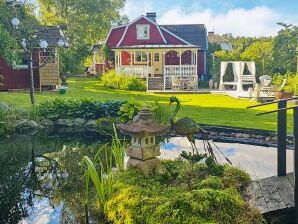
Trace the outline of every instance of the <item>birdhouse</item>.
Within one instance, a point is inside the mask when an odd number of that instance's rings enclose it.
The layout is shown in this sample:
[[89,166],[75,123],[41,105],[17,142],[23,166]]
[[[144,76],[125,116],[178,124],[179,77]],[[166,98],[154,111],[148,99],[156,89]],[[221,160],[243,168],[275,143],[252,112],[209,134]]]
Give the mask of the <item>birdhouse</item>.
[[127,124],[118,124],[117,126],[121,132],[128,134],[132,136],[131,140],[131,144],[126,148],[126,153],[129,158],[127,164],[127,168],[132,167],[137,167],[141,169],[146,176],[150,173],[159,173],[161,168],[161,163],[157,156],[160,156],[160,148],[159,144],[156,144],[155,137],[158,135],[165,133],[169,130],[169,126],[163,125],[158,124],[153,122],[153,115],[150,109],[142,109],[134,119],[133,123]]

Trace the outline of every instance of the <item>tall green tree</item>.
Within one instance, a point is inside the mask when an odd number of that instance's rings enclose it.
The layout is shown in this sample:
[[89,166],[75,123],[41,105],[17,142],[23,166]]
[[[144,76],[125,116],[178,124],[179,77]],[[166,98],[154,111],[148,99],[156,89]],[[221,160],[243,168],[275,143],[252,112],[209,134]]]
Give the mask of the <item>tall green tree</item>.
[[124,7],[124,0],[45,0],[38,0],[40,7],[39,19],[44,23],[48,25],[64,25],[66,28],[65,33],[69,40],[70,47],[62,52],[62,65],[63,72],[75,73],[82,72],[84,63],[84,59],[88,56],[92,45],[100,40],[104,40],[108,32],[112,25],[126,21],[126,17],[120,15],[120,9]]
[[255,61],[256,65],[256,70],[258,75],[272,75],[273,71],[273,42],[267,41],[256,41],[258,42],[254,42],[248,47],[245,50],[241,55],[242,60]]
[[278,23],[282,28],[278,33],[274,40],[273,49],[273,55],[275,67],[274,68],[274,72],[283,74],[290,73],[295,73],[297,68],[297,58],[298,36],[298,28],[297,26],[282,24],[284,23]]

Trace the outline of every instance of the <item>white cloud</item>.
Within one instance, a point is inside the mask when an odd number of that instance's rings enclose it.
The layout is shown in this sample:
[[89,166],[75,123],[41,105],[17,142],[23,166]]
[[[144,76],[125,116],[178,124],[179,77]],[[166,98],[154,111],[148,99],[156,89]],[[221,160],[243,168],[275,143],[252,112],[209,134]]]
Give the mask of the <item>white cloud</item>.
[[278,13],[271,9],[267,7],[255,7],[251,9],[247,9],[239,8],[229,10],[225,13],[221,13],[217,14],[210,9],[206,9],[204,10],[191,12],[185,11],[181,8],[177,7],[169,10],[164,13],[158,20],[160,24],[184,24],[201,23],[206,25],[208,30],[213,30],[213,26],[216,33],[222,34],[227,33],[231,33],[235,36],[262,36],[275,35],[280,28],[275,24],[280,21],[281,17]]
[[172,5],[168,5],[163,2],[160,4],[162,0],[149,0],[145,1],[135,0],[127,0],[124,9],[122,10],[122,14],[128,15],[130,20],[134,19],[149,12],[157,12],[157,21],[161,24],[205,24],[209,31],[215,29],[215,32],[220,34],[231,33],[235,36],[263,36],[276,35],[280,28],[277,24],[277,22],[293,23],[293,21],[297,21],[297,17],[293,18],[289,18],[289,15],[283,15],[276,11],[266,6],[259,6],[249,9],[241,8],[225,7],[226,9],[231,8],[224,12],[216,13],[216,11],[210,8],[202,9],[201,5],[196,2],[186,7]]
[[121,13],[123,15],[127,15],[131,21],[135,19],[141,15],[146,15],[146,12],[150,12],[155,11],[153,5],[151,1],[146,1],[146,2],[135,0],[127,0],[125,4],[124,8]]

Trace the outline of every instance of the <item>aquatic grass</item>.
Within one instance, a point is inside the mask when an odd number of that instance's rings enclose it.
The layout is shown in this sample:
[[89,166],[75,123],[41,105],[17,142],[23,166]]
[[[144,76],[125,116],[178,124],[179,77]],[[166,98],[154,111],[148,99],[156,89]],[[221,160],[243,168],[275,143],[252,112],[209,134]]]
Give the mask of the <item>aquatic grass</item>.
[[115,124],[113,124],[114,135],[112,139],[111,146],[111,150],[113,154],[116,164],[116,166],[117,170],[122,171],[123,171],[125,166],[124,162],[125,152],[126,142],[125,138],[121,141],[118,136],[117,130]]
[[169,107],[166,107],[166,106],[159,103],[160,102],[155,101],[153,112],[153,118],[155,122],[163,124],[169,124],[170,120],[171,111]]
[[[113,188],[113,160],[116,164],[116,169],[122,171],[124,170],[124,165],[125,147],[126,143],[125,138],[123,141],[119,139],[115,125],[113,124],[114,131],[114,135],[111,144],[106,144],[100,147],[93,159],[93,162],[88,156],[84,156],[82,160],[82,171],[86,166],[86,170],[84,171],[85,183],[85,205],[87,210],[88,206],[90,183],[90,179],[95,187],[99,204],[99,208],[104,216],[107,202],[111,197]],[[95,164],[99,164],[99,171],[98,171]],[[86,221],[88,218],[88,212],[86,212]]]

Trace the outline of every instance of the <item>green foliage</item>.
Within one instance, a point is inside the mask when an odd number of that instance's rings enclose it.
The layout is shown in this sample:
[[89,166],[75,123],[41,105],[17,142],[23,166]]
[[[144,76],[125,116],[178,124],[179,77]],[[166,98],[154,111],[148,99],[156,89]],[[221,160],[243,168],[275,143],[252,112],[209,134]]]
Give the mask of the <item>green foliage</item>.
[[[104,217],[107,207],[107,200],[111,197],[113,189],[113,172],[112,170],[115,160],[116,168],[119,172],[124,170],[124,166],[125,150],[126,142],[124,139],[123,141],[119,139],[115,125],[113,125],[114,131],[114,135],[112,140],[111,145],[107,144],[103,145],[98,151],[92,161],[88,156],[84,156],[82,160],[82,169],[86,168],[84,173],[85,181],[85,203],[87,203],[89,196],[90,185],[89,183],[91,179],[96,191],[97,196],[100,207],[99,208]],[[96,168],[96,164],[99,164],[99,168]],[[102,154],[104,154],[103,160],[102,158]]]
[[90,179],[91,179],[94,186],[95,187],[101,212],[105,212],[106,208],[106,203],[112,192],[112,182],[113,178],[112,171],[112,158],[111,154],[108,154],[106,146],[104,144],[104,146],[100,148],[99,153],[103,150],[104,150],[106,162],[106,166],[105,168],[101,160],[99,158],[100,167],[100,171],[98,172],[94,163],[88,156],[84,156],[82,160],[82,168],[83,170],[85,165],[87,168],[84,173],[85,181],[86,184],[85,189],[86,189],[85,193],[86,203],[87,203],[89,196],[89,183]]
[[[114,192],[107,204],[106,216],[111,223],[188,223],[263,223],[260,213],[249,206],[243,199],[239,190],[233,186],[224,186],[223,177],[229,177],[232,183],[238,181],[242,184],[238,174],[246,175],[241,171],[232,167],[229,169],[223,167],[224,172],[221,176],[211,175],[206,169],[206,165],[199,163],[195,165],[193,172],[190,173],[189,167],[189,163],[179,160],[175,161],[164,161],[163,164],[165,168],[164,173],[160,175],[156,175],[145,178],[139,169],[131,169],[125,172],[117,173],[114,178],[115,182],[114,188]],[[195,175],[197,184],[192,190],[185,186],[186,178],[190,175]]]
[[171,112],[172,114],[171,108],[166,105],[163,105],[161,104],[157,101],[155,101],[151,108],[153,113],[153,118],[156,123],[163,124],[169,124],[170,122],[170,118]]
[[290,92],[294,92],[296,96],[298,93],[298,75],[293,73],[288,73],[283,75],[279,74],[276,74],[273,76],[274,84],[278,89],[282,84],[284,79],[288,80],[287,81],[287,82],[284,88],[283,87],[283,91]]
[[125,156],[125,152],[126,144],[127,144],[125,139],[121,141],[118,136],[117,130],[115,124],[113,124],[114,135],[112,139],[111,148],[112,153],[116,163],[116,166],[117,170],[122,171],[124,170],[125,164],[124,160]]
[[10,65],[14,65],[14,64],[18,63],[19,58],[18,57],[15,50],[18,48],[18,44],[16,40],[6,31],[2,24],[0,24],[0,54],[3,59]]
[[256,67],[257,75],[261,76],[262,75],[272,75],[273,59],[273,42],[267,41],[257,41],[255,42],[254,42],[248,47],[245,50],[241,55],[242,60],[253,61],[255,61],[256,65]]
[[122,122],[126,122],[133,119],[133,117],[137,115],[141,108],[141,102],[136,100],[133,98],[126,103],[121,106],[119,112],[118,110],[119,120]]
[[45,25],[61,25],[67,27],[65,33],[69,40],[70,47],[61,53],[61,61],[63,62],[62,73],[78,74],[82,72],[84,64],[85,58],[89,55],[91,46],[99,41],[105,39],[112,24],[120,22],[123,18],[119,12],[124,5],[124,0],[92,0],[88,1],[72,0],[63,0],[59,1],[45,0],[38,0],[40,10],[39,11],[39,18]]
[[116,63],[115,62],[115,52],[110,49],[106,44],[103,44],[101,48],[102,53],[103,51],[104,57],[105,59],[112,64]]
[[10,132],[12,131],[12,127],[10,122],[8,116],[7,112],[3,110],[0,107],[0,139],[4,137]]
[[298,27],[296,26],[279,23],[279,24],[282,28],[278,33],[274,40],[273,50],[274,66],[274,73],[286,74],[287,73],[292,73],[296,72],[297,64],[297,57],[298,37],[297,39],[298,33]]
[[51,119],[68,118],[82,118],[93,119],[105,117],[116,117],[120,108],[124,103],[123,101],[115,101],[97,102],[90,98],[88,99],[63,99],[57,98],[52,100],[42,102],[39,107],[39,112],[40,116]]
[[115,70],[112,70],[107,73],[103,74],[102,79],[104,86],[109,88],[116,89],[128,90],[135,91],[145,91],[146,89],[146,82],[143,80],[135,76],[128,76],[120,74],[116,74]]
[[188,154],[186,151],[181,151],[183,152],[179,155],[183,158],[192,163],[196,163],[199,162],[205,158],[206,158],[206,154],[193,154],[189,152]]

